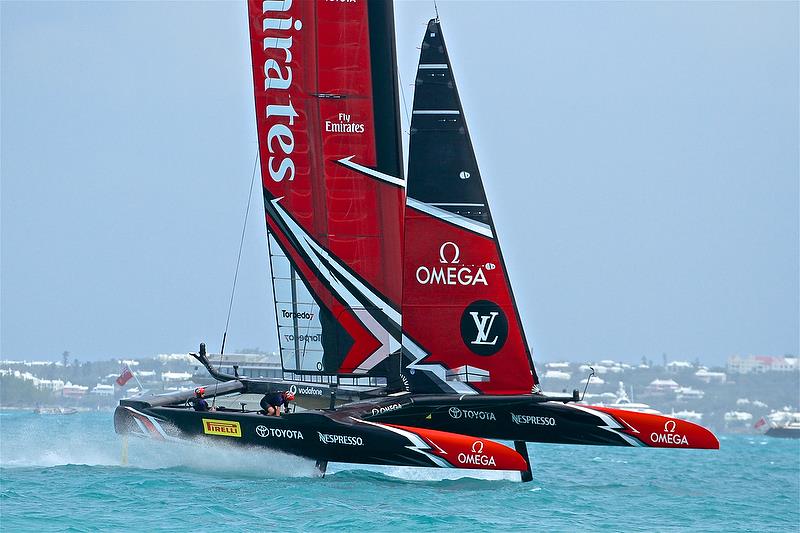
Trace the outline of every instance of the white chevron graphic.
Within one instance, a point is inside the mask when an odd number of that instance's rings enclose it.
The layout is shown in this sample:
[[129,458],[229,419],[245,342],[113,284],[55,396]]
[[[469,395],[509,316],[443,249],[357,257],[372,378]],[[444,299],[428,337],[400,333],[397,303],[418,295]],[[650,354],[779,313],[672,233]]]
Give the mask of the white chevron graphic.
[[405,180],[379,172],[379,171],[361,165],[352,161],[355,156],[354,155],[338,160],[340,164],[358,172],[375,178],[386,182],[395,185],[405,188],[406,184]]
[[287,226],[302,248],[309,260],[318,257],[324,259],[317,266],[330,285],[333,292],[343,300],[363,324],[382,345],[362,362],[360,366],[355,369],[355,373],[366,373],[383,360],[391,353],[400,348],[399,344],[385,328],[381,326],[350,290],[340,281],[340,277],[346,280],[368,299],[371,304],[382,312],[399,330],[401,323],[401,315],[367,286],[347,271],[336,258],[313,240],[288,214],[279,203],[282,197],[270,201],[280,219]]

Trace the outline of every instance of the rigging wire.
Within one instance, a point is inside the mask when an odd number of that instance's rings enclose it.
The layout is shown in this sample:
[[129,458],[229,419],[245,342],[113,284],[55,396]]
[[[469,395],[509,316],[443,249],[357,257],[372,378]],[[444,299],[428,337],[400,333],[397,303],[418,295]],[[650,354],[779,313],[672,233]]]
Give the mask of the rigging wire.
[[[225,326],[221,345],[219,363],[218,361],[217,370],[221,368],[222,361],[234,299],[244,241],[252,198],[253,188],[258,167],[259,153],[257,148],[246,207],[238,252],[237,256],[236,265]],[[212,401],[212,406],[215,406],[217,389],[219,381],[215,383],[214,397]]]
[[399,83],[400,85],[401,98],[403,102],[403,106],[409,127],[409,136],[410,134],[410,117],[406,101],[405,93],[405,89],[402,82],[402,79],[399,67],[397,70]]

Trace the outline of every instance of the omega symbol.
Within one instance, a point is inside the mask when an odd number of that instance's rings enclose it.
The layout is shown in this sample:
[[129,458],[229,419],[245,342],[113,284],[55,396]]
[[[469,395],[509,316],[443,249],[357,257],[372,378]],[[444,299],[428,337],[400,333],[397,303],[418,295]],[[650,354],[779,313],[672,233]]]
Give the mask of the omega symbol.
[[[439,251],[440,263],[445,264],[456,264],[460,263],[460,248],[453,242],[449,241],[442,244]],[[446,250],[451,247],[453,251],[453,255],[451,260],[447,260]]]

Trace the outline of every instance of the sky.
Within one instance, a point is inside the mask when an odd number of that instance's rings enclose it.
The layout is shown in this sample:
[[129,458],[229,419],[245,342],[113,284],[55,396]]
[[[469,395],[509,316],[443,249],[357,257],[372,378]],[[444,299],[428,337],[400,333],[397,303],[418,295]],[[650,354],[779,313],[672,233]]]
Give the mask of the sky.
[[[798,72],[798,2],[455,2],[439,1],[438,8],[466,116],[522,319],[536,361],[591,360],[690,359],[718,365],[734,354],[798,354],[800,331]],[[202,340],[218,352],[225,324],[257,144],[244,2],[0,2],[0,30],[0,358],[60,360],[63,350],[82,361],[194,351]],[[252,348],[277,349],[263,216],[258,189],[248,221],[226,351]],[[400,77],[407,106],[411,105],[418,50],[433,2],[398,2],[395,8]]]

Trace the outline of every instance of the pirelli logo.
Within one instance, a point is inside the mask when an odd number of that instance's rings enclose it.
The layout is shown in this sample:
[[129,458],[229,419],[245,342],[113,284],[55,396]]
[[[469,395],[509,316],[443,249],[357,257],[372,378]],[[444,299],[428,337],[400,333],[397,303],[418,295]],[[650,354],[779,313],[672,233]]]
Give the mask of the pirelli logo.
[[236,421],[231,421],[211,419],[206,419],[202,419],[204,432],[205,434],[226,436],[231,437],[242,437],[240,423]]

